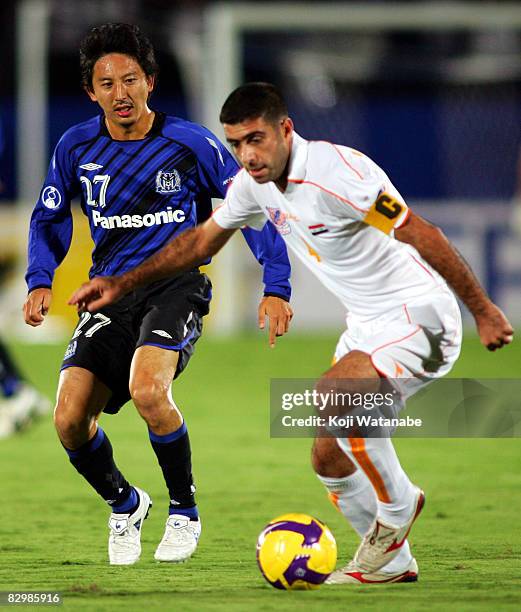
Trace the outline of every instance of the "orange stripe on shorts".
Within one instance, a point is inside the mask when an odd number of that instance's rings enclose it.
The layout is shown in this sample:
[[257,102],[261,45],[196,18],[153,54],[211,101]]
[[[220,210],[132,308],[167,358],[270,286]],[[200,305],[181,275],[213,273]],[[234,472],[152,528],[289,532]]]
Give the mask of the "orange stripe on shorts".
[[386,489],[384,482],[380,474],[372,462],[366,450],[364,438],[347,438],[355,458],[369,479],[376,492],[379,501],[386,503],[390,503],[391,501],[389,494]]

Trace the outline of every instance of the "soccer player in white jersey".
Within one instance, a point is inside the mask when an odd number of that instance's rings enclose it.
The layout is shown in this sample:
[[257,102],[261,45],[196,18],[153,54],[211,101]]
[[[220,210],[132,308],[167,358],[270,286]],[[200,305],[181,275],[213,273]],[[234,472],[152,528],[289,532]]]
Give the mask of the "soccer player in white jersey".
[[[366,156],[350,148],[321,141],[306,141],[295,133],[284,101],[274,85],[252,82],[236,89],[225,102],[220,115],[226,137],[243,170],[237,175],[222,207],[205,223],[187,231],[141,265],[119,277],[96,277],[77,291],[70,302],[93,311],[142,285],[183,271],[218,251],[238,228],[247,225],[260,229],[267,218],[275,225],[289,247],[326,287],[335,293],[347,309],[347,328],[338,341],[334,365],[319,378],[318,389],[328,391],[334,381],[340,391],[376,392],[384,384],[391,384],[403,400],[432,380],[447,373],[459,355],[462,335],[460,313],[453,291],[473,314],[482,344],[492,351],[512,341],[513,329],[502,311],[490,301],[471,270],[440,230],[412,212],[384,172]],[[364,583],[409,582],[417,580],[418,568],[406,538],[424,503],[424,494],[403,471],[390,438],[347,438],[318,437],[312,451],[312,466],[337,506],[362,539],[352,562],[329,577],[329,583]]]

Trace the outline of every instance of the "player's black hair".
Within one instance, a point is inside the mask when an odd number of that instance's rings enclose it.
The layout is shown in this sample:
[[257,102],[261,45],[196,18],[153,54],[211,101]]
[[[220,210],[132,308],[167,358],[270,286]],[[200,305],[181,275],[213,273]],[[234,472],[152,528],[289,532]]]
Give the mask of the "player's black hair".
[[92,91],[92,79],[94,66],[97,61],[101,57],[110,53],[120,53],[133,57],[141,67],[147,76],[154,76],[158,74],[159,68],[156,62],[153,46],[147,36],[140,31],[139,26],[122,23],[109,23],[93,28],[80,44],[80,65],[82,86]]
[[275,123],[288,116],[288,111],[286,103],[280,92],[273,84],[262,82],[251,82],[243,85],[234,90],[227,98],[221,110],[220,117],[220,123],[233,125],[249,119],[262,118],[271,123]]

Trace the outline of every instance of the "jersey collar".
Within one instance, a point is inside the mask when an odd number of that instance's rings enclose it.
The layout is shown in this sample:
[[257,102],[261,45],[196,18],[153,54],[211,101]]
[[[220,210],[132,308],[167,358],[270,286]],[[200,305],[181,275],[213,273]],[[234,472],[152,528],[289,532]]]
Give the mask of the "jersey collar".
[[308,141],[295,132],[293,132],[292,148],[289,161],[288,180],[288,185],[287,190],[292,188],[296,184],[305,179],[308,153]]
[[[158,111],[154,111],[155,114],[153,123],[150,129],[147,133],[144,138],[149,138],[153,137],[160,136],[165,122],[166,117],[165,113]],[[106,122],[104,120],[104,116],[102,113],[100,116],[100,136],[105,136],[111,139],[112,138],[106,126]],[[133,142],[131,141],[115,141],[118,142]]]

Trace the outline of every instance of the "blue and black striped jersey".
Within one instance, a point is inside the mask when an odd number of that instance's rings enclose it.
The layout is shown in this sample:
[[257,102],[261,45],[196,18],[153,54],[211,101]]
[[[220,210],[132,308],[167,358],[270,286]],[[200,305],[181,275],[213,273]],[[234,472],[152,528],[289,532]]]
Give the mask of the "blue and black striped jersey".
[[[39,199],[33,212],[30,225],[28,267],[26,278],[29,290],[39,287],[51,287],[55,270],[69,250],[72,234],[71,200],[80,195],[82,210],[88,218],[92,237],[95,245],[89,276],[119,275],[139,264],[164,246],[175,235],[207,219],[212,213],[211,197],[222,198],[238,170],[236,162],[218,139],[207,129],[191,122],[156,112],[152,128],[144,139],[126,141],[112,140],[101,115],[68,129],[58,143]],[[290,267],[284,242],[268,222],[261,233],[247,228],[243,232],[252,251],[264,268],[265,292],[290,299]]]

